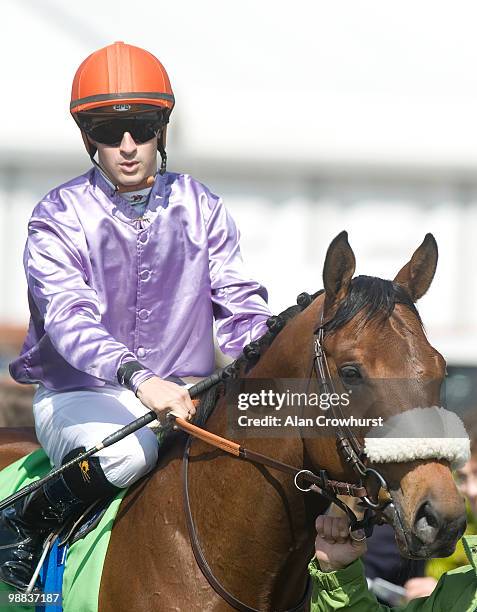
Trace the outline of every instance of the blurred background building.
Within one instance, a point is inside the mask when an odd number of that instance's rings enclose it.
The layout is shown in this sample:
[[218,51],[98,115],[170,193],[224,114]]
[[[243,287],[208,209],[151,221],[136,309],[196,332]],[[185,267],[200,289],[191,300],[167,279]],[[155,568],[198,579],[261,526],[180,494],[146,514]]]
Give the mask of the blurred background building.
[[168,135],[169,169],[193,174],[222,196],[242,231],[242,249],[250,274],[268,286],[273,312],[294,303],[297,293],[320,289],[324,255],[332,237],[345,228],[357,258],[358,272],[392,279],[429,231],[435,234],[441,254],[435,282],[419,306],[430,339],[473,388],[470,375],[477,364],[477,284],[474,279],[477,257],[477,4],[453,0],[390,3],[376,0],[294,3],[277,0],[226,2],[215,0],[142,1],[108,0],[67,3],[60,0],[3,0],[1,6],[0,187],[0,369],[7,382],[6,364],[16,351],[27,322],[26,286],[22,268],[22,253],[29,215],[36,202],[53,187],[87,170],[90,165],[78,130],[68,113],[71,82],[77,67],[89,53],[116,40],[145,47],[161,59],[169,73],[177,99]]

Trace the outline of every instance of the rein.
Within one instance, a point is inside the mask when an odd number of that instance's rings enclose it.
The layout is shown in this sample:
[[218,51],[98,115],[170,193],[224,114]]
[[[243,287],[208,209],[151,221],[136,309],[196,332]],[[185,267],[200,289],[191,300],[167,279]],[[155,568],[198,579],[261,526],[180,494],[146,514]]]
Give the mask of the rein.
[[[301,491],[318,493],[346,513],[350,521],[349,531],[352,538],[358,541],[351,533],[359,529],[364,529],[365,533],[364,539],[371,534],[373,526],[377,521],[377,514],[392,502],[387,484],[383,476],[377,471],[366,466],[363,460],[364,449],[350,428],[340,425],[336,429],[338,450],[346,462],[352,467],[359,479],[359,484],[333,480],[329,478],[326,470],[320,469],[318,475],[307,469],[300,469],[257,452],[249,450],[237,443],[212,433],[185,420],[177,417],[174,424],[190,435],[187,441],[183,458],[183,489],[185,514],[193,552],[199,567],[211,586],[227,603],[240,612],[260,612],[243,603],[225,589],[214,575],[201,548],[192,516],[188,487],[188,469],[192,436],[197,438],[240,459],[269,467],[293,476],[296,488]],[[335,392],[323,344],[326,324],[322,316],[320,325],[314,331],[314,352],[312,369],[315,373],[319,386],[326,390],[330,389]],[[353,510],[336,496],[343,495],[359,498],[366,509],[363,520],[359,520]],[[373,502],[362,479],[371,477],[376,479],[378,487],[377,499]],[[286,612],[300,612],[304,610],[311,590],[311,582],[309,578],[306,592],[299,604]],[[297,299],[298,305],[304,308],[309,305],[317,295],[311,296],[303,292]],[[341,410],[336,416],[336,406],[332,406],[333,416],[343,417]],[[228,373],[233,376],[233,363]],[[309,482],[309,487],[299,486]],[[379,500],[384,490],[383,501]],[[277,318],[272,317],[274,325]],[[255,346],[251,352],[255,354]]]
[[181,418],[175,417],[175,424],[182,430],[194,437],[200,439],[205,442],[238,458],[270,467],[289,474],[294,477],[295,484],[299,490],[305,490],[298,486],[299,479],[311,483],[320,489],[339,495],[345,495],[362,498],[367,495],[367,490],[364,486],[330,479],[328,477],[325,470],[320,470],[319,476],[308,470],[300,469],[257,452],[249,450],[235,442],[219,436],[203,429]]
[[[188,471],[190,448],[192,439],[190,436],[186,444],[183,460],[183,481],[184,503],[186,521],[189,532],[192,549],[197,563],[202,572],[215,591],[220,596],[232,607],[240,612],[261,612],[260,610],[251,607],[245,604],[225,589],[218,579],[216,578],[208,564],[200,544],[193,520],[190,504],[188,485]],[[312,584],[310,577],[308,577],[307,586],[305,593],[301,601],[294,607],[284,612],[306,612],[308,600],[311,594]],[[183,428],[183,423],[190,424],[177,417],[176,421],[179,427]]]

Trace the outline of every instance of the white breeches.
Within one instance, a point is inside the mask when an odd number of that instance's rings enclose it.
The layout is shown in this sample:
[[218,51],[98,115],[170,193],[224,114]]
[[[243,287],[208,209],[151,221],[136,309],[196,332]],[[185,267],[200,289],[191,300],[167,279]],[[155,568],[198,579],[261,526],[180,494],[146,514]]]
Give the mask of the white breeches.
[[[111,386],[59,392],[51,391],[40,385],[33,398],[33,411],[37,438],[55,467],[60,466],[64,455],[81,446],[89,449],[109,435],[149,411],[131,391]],[[101,466],[108,481],[115,486],[123,488],[131,485],[155,466],[158,455],[158,444],[157,437],[149,427],[143,428],[97,453]]]

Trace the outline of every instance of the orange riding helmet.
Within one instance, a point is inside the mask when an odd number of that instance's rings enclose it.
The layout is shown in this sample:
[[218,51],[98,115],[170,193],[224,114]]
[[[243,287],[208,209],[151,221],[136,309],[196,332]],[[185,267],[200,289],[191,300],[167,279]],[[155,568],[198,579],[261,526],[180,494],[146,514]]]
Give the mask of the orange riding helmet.
[[[155,113],[161,115],[163,127],[167,124],[175,102],[169,78],[165,69],[159,60],[146,50],[120,42],[116,42],[93,53],[85,59],[76,72],[73,82],[71,96],[70,111],[81,131],[83,140],[90,157],[94,156],[96,149],[87,138],[84,128],[85,122],[95,118],[103,118],[124,117],[131,114]],[[162,127],[158,140],[158,146],[162,159],[161,174],[165,169],[164,130]]]

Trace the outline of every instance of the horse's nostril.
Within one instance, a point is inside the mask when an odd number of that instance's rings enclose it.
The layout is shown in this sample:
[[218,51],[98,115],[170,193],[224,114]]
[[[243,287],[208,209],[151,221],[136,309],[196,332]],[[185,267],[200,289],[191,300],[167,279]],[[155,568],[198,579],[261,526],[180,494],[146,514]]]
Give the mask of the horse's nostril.
[[426,501],[420,508],[417,514],[416,521],[417,523],[421,517],[426,520],[429,526],[435,528],[439,528],[440,522],[438,515],[430,502]]
[[415,534],[423,543],[428,544],[432,543],[435,539],[442,525],[442,521],[439,515],[430,502],[426,501],[421,506],[416,514],[415,525]]

